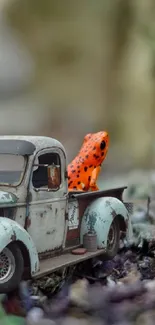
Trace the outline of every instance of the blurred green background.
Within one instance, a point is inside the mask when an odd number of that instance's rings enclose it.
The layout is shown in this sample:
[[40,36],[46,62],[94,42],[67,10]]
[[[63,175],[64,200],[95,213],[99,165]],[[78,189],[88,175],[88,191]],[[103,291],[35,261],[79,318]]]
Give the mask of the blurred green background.
[[126,183],[126,173],[139,170],[143,170],[138,178],[142,179],[145,171],[154,170],[155,154],[155,130],[154,126],[155,110],[155,0],[150,0],[19,0],[0,0],[0,134],[26,134],[45,135],[55,137],[63,143],[66,149],[69,161],[76,155],[85,134],[89,132],[96,132],[104,129],[108,130],[111,138],[110,146],[106,161],[103,165],[103,179],[124,174],[123,183]]

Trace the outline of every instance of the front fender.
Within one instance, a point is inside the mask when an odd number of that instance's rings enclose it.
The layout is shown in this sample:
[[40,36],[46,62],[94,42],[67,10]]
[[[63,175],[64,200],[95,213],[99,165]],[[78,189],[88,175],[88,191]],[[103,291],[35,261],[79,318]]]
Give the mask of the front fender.
[[28,251],[30,259],[31,272],[31,276],[32,275],[39,270],[39,260],[37,251],[32,239],[26,230],[16,222],[13,220],[7,218],[1,217],[0,218],[0,252],[10,243],[14,241],[20,241],[24,244]]
[[102,197],[104,198],[99,198],[93,201],[86,209],[83,216],[81,224],[80,239],[80,243],[83,244],[83,235],[89,231],[89,230],[93,230],[96,232],[97,236],[97,240],[98,248],[106,248],[107,244],[107,239],[110,227],[112,222],[115,217],[119,215],[123,217],[123,218],[128,229],[129,217],[128,212],[125,206],[121,201],[116,198],[112,197]]

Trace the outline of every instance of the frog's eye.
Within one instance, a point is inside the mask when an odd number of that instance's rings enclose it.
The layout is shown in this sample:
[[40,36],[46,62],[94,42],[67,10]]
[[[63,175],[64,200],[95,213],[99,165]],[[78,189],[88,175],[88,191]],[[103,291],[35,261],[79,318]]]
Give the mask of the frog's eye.
[[103,140],[100,144],[100,149],[103,150],[104,150],[106,146],[106,142],[104,141]]

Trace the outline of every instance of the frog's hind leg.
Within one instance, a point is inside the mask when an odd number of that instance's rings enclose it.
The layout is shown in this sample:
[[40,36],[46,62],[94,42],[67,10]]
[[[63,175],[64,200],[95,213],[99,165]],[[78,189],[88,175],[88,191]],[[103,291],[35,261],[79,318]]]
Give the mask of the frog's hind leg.
[[95,191],[99,190],[98,186],[96,184],[97,179],[100,171],[101,169],[101,167],[99,166],[95,168],[94,167],[94,171],[93,169],[91,177],[89,187],[91,190],[91,191]]
[[68,188],[68,192],[86,192],[84,190],[80,189]]

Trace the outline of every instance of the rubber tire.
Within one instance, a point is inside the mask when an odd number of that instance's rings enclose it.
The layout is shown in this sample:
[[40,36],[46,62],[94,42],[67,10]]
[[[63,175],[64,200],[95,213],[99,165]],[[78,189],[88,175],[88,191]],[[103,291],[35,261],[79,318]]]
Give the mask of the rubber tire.
[[[113,247],[110,251],[106,250],[106,252],[103,256],[102,255],[100,259],[103,260],[109,260],[114,258],[117,254],[119,249],[120,237],[120,228],[119,223],[117,217],[113,220],[113,221],[111,225],[113,224],[115,231],[114,229],[115,233],[115,238],[114,242]],[[110,232],[110,229],[109,230]]]
[[6,247],[10,250],[14,257],[15,261],[15,271],[13,275],[9,280],[10,281],[1,284],[0,282],[0,294],[3,293],[7,293],[11,292],[17,288],[22,278],[22,277],[24,270],[24,261],[23,256],[19,247],[18,244],[17,244],[13,242]]

